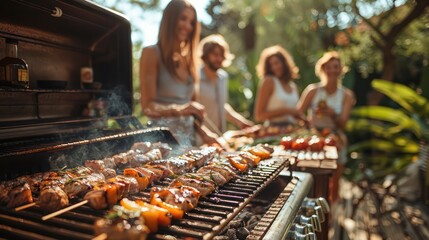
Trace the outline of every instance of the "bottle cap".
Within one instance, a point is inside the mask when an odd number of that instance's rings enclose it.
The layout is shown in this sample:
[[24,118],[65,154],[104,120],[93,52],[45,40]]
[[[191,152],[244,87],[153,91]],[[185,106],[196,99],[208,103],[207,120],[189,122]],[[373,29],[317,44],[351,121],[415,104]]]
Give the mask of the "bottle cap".
[[93,72],[92,68],[88,67],[82,67],[81,70],[81,82],[86,83],[92,83],[93,81]]

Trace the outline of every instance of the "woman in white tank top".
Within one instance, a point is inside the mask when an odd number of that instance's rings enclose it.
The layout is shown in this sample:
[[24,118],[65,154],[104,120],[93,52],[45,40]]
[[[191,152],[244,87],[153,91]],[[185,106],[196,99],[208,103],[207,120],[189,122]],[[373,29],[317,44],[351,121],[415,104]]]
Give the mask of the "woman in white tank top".
[[320,77],[320,83],[311,84],[305,88],[298,104],[298,110],[303,113],[307,112],[310,123],[317,128],[326,128],[343,130],[349,117],[351,109],[355,102],[354,95],[352,91],[346,88],[341,85],[341,78],[343,70],[339,56],[337,52],[327,52],[317,61],[315,68],[316,75]]
[[260,122],[267,121],[280,124],[283,123],[295,123],[295,119],[302,119],[300,112],[297,111],[296,106],[299,99],[299,96],[297,87],[293,80],[299,77],[298,72],[299,70],[289,53],[285,49],[278,45],[265,48],[261,53],[257,67],[257,72],[262,82],[258,90],[254,110],[255,120]]

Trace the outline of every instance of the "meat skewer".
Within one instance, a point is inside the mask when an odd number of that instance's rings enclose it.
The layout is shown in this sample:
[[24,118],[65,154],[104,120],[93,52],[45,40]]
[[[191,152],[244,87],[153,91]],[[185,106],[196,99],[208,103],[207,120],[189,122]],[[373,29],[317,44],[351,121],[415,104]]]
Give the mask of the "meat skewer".
[[54,217],[71,210],[86,204],[87,202],[87,200],[84,200],[80,202],[72,205],[70,206],[55,212],[44,216],[42,218],[43,221],[47,220]]
[[[216,148],[207,148],[200,151],[195,150],[193,152],[196,156],[188,154],[186,159],[181,156],[177,158],[172,158],[165,160],[154,161],[141,167],[131,168],[124,169],[124,174],[135,178],[137,182],[137,186],[140,190],[154,181],[158,181],[167,177],[171,177],[175,174],[187,171],[191,169],[195,166],[193,163],[211,160],[215,156]],[[85,194],[84,199],[88,201],[89,206],[95,209],[104,209],[117,203],[121,199],[128,196],[128,191],[122,190],[122,186],[117,183],[110,183],[110,184],[97,187]],[[187,163],[183,162],[189,159]]]
[[[179,176],[172,181],[168,187],[161,188],[159,187],[152,187],[150,195],[150,203],[159,207],[166,209],[174,219],[181,219],[186,211],[188,211],[196,206],[200,197],[206,196],[215,190],[216,187],[225,184],[238,176],[237,172],[241,172],[238,169],[234,168],[228,160],[212,159],[206,165],[200,168],[194,173],[186,173]],[[152,225],[158,222],[147,216],[149,211],[148,208],[139,208],[139,206],[149,206],[150,204],[138,200],[134,201],[123,198],[120,202],[121,207],[129,209],[134,209],[134,211],[139,212],[141,216],[146,216],[144,224],[148,225],[151,232],[156,232],[158,227]],[[105,220],[99,219],[95,223],[96,233],[104,232],[99,229],[105,229],[105,231],[110,231],[115,228],[115,224],[110,223],[106,224]],[[259,157],[254,155],[249,155],[246,153],[235,155],[239,158],[247,157],[253,160],[248,167],[255,167],[259,161],[257,161]],[[192,159],[192,156],[185,157]],[[189,161],[195,162],[194,159]],[[116,204],[113,209],[117,208]]]
[[[47,209],[58,209],[68,205],[68,201],[67,197],[71,199],[83,194],[90,190],[94,184],[99,181],[104,181],[104,178],[108,179],[116,176],[116,172],[113,168],[117,168],[114,158],[106,158],[102,160],[88,160],[84,163],[89,168],[79,167],[74,170],[70,170],[57,172],[46,172],[23,176],[13,180],[4,182],[0,184],[0,203],[6,204],[9,208],[21,206],[17,210],[22,210],[36,205],[32,197],[34,195],[39,196],[39,200],[38,204]],[[162,148],[163,154],[168,155],[171,149],[167,144],[159,143],[152,144],[148,143],[134,143],[132,151],[142,155],[142,145],[146,146],[144,152],[152,155],[151,157],[147,157],[150,161],[161,158],[161,150],[150,147],[157,147]],[[25,183],[29,184],[30,188],[26,187]],[[59,188],[53,186],[59,184]],[[53,204],[49,202],[54,201],[56,202]],[[120,157],[115,157],[119,161]],[[91,169],[97,173],[92,173]],[[101,172],[105,177],[101,177]]]
[[15,211],[20,211],[34,206],[38,203],[34,202],[33,202],[26,204],[19,207],[17,207],[16,206]]

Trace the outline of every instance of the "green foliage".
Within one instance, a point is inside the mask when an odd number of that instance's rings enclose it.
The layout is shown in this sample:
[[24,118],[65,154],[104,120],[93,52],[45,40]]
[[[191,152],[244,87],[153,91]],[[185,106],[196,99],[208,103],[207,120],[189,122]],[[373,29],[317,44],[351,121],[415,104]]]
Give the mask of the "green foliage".
[[420,141],[429,141],[429,127],[427,120],[429,116],[428,101],[414,90],[404,85],[383,80],[377,79],[372,81],[372,87],[387,96],[402,108],[397,109],[383,106],[370,106],[358,107],[352,110],[351,118],[347,125],[347,133],[351,142],[348,148],[348,152],[354,157],[348,163],[348,177],[351,179],[358,179],[362,176],[359,168],[355,168],[357,163],[366,166],[367,171],[366,176],[376,179],[385,176],[385,174],[399,173],[403,168],[416,159],[419,152],[419,145]]
[[374,80],[372,84],[373,87],[380,92],[386,95],[397,103],[405,109],[409,114],[413,115],[417,114],[420,118],[425,119],[429,118],[429,109],[428,100],[424,97],[416,93],[416,91],[404,85],[382,80]]
[[348,149],[349,152],[354,152],[358,151],[369,152],[367,151],[386,153],[386,152],[394,154],[418,154],[419,150],[419,146],[414,140],[408,139],[407,144],[404,145],[402,141],[405,139],[390,139],[386,140],[373,138],[366,141],[364,141],[350,145]]
[[389,127],[384,130],[386,135],[392,135],[404,131],[408,130],[419,136],[420,134],[420,127],[418,123],[403,111],[381,106],[365,106],[361,107],[354,108],[351,114],[352,117],[358,117],[377,120],[387,122],[394,125]]

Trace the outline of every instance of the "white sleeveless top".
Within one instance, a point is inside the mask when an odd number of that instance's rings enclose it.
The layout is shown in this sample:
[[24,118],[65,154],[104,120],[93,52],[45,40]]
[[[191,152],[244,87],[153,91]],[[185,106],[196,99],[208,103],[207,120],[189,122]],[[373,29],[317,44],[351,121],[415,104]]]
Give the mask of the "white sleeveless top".
[[342,86],[338,87],[336,91],[332,94],[328,94],[325,89],[325,88],[319,85],[313,98],[311,103],[311,107],[310,114],[312,121],[315,126],[320,128],[325,127],[330,128],[334,128],[335,124],[333,123],[332,119],[323,117],[316,116],[314,113],[315,109],[317,108],[320,101],[325,100],[328,106],[333,109],[338,116],[342,110],[344,98],[344,89]]
[[[298,102],[299,98],[298,91],[296,85],[292,80],[288,83],[292,90],[290,93],[285,90],[282,85],[280,81],[277,77],[271,76],[274,83],[274,90],[268,102],[267,109],[269,111],[285,107],[290,108],[295,108]],[[271,119],[270,118],[270,122],[287,122],[294,123],[295,119],[291,116],[285,115]]]

